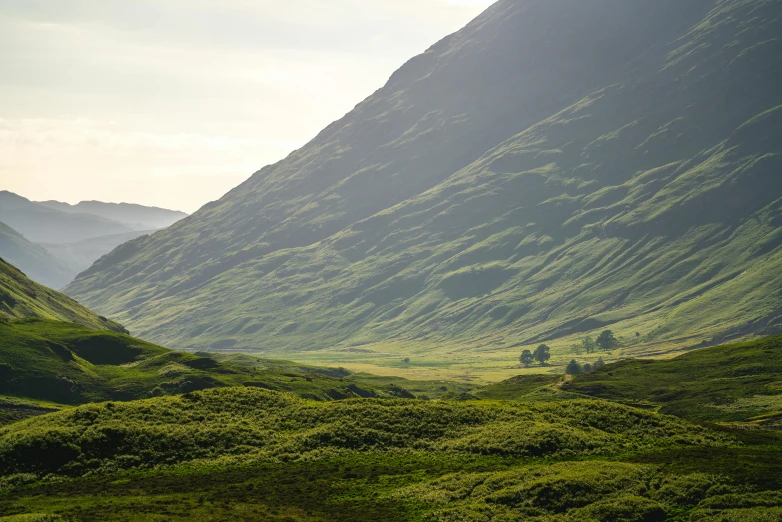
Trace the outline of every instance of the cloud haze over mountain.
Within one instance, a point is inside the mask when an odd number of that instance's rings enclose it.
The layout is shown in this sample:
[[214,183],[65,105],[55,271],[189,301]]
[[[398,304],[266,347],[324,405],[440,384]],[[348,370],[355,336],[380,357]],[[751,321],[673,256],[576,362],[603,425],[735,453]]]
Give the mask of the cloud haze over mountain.
[[401,64],[443,36],[459,28],[490,4],[491,0],[335,0],[327,3],[310,0],[279,2],[233,0],[226,2],[172,0],[125,3],[81,0],[54,2],[12,0],[0,2],[0,63],[5,79],[0,89],[0,179],[4,188],[37,199],[128,201],[192,211],[246,179],[258,166],[279,160],[311,138],[324,126],[340,117],[383,82]]

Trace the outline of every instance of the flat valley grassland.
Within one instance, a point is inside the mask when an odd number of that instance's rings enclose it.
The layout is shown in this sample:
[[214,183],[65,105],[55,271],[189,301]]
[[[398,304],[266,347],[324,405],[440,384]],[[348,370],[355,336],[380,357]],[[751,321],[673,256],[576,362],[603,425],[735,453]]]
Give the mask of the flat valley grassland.
[[519,361],[520,353],[526,349],[533,351],[540,343],[520,344],[501,338],[486,337],[476,341],[385,341],[354,346],[341,345],[318,351],[242,351],[248,354],[270,359],[289,360],[301,364],[342,367],[351,371],[389,377],[401,377],[413,380],[440,380],[462,382],[480,385],[502,381],[518,375],[547,374],[563,374],[568,363],[574,358],[583,362],[594,362],[600,357],[607,363],[629,358],[668,359],[711,344],[711,337],[699,335],[673,341],[647,342],[636,336],[634,329],[618,331],[619,346],[613,350],[574,354],[571,348],[588,335],[594,340],[603,329],[594,331],[545,342],[551,349],[551,358],[546,366],[535,364],[526,369]]

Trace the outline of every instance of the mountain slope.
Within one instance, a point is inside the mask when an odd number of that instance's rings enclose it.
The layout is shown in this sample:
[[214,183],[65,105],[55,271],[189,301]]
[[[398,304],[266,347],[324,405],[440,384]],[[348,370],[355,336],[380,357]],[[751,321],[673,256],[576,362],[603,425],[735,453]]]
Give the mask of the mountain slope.
[[62,212],[36,203],[8,191],[0,191],[0,220],[19,232],[29,240],[35,243],[70,243],[94,237],[130,232],[134,229],[119,222],[90,214]]
[[76,274],[44,248],[28,241],[20,234],[5,224],[0,223],[0,256],[21,269],[33,279],[46,286],[57,288],[61,288],[71,282]]
[[782,124],[782,2],[775,0],[622,1],[502,0],[462,30],[405,64],[381,89],[296,152],[165,231],[123,245],[82,274],[66,291],[131,326],[142,336],[173,346],[243,347],[273,350],[322,348],[387,342],[469,349],[553,340],[607,326],[645,346],[676,346],[779,330],[782,325],[782,143],[778,138]]
[[69,297],[31,281],[20,271],[0,258],[0,321],[5,321],[9,319],[30,318],[50,319],[75,323],[97,330],[108,330],[116,332],[127,332],[122,326],[96,314],[81,305]]
[[67,213],[88,214],[119,222],[130,226],[135,230],[147,230],[165,228],[187,216],[185,213],[161,208],[125,203],[108,203],[97,201],[83,201],[75,205],[56,201],[36,202],[43,206]]

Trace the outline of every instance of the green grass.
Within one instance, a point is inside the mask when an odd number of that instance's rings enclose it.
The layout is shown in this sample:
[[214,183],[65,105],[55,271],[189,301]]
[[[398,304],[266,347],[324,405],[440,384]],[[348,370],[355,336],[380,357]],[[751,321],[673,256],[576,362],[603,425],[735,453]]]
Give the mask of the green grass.
[[778,425],[782,416],[782,335],[746,343],[699,349],[669,360],[631,360],[610,364],[606,368],[589,374],[577,376],[561,388],[566,391],[610,400],[659,408],[660,412],[696,420],[729,423],[738,422],[766,426]]

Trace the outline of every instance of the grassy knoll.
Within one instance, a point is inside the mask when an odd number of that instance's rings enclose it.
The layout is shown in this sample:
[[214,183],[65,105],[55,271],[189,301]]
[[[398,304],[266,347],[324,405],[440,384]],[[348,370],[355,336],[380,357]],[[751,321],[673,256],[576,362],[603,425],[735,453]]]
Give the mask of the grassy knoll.
[[726,422],[745,422],[752,425],[769,427],[782,425],[782,335],[745,343],[699,349],[669,360],[628,360],[611,364],[601,370],[577,377],[561,387],[566,391],[610,400],[659,408],[661,412],[701,421]]

